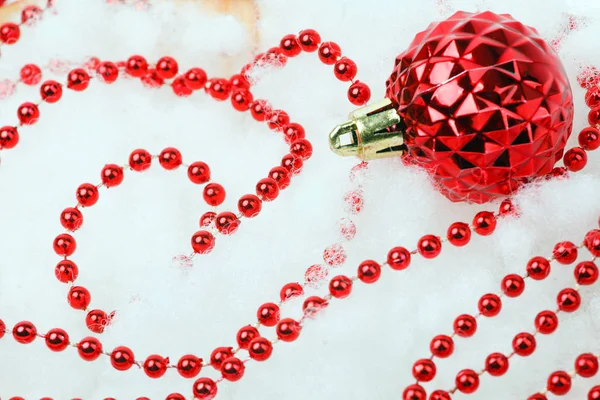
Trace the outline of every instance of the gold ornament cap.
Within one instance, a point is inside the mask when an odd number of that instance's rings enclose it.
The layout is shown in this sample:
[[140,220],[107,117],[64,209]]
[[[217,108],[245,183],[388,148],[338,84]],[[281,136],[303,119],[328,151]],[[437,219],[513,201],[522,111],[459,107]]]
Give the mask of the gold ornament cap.
[[342,156],[356,156],[364,161],[395,156],[404,154],[405,148],[402,131],[395,131],[393,127],[401,123],[401,119],[391,101],[386,98],[378,102],[358,109],[349,115],[349,121],[336,126],[329,135],[330,148],[335,153]]

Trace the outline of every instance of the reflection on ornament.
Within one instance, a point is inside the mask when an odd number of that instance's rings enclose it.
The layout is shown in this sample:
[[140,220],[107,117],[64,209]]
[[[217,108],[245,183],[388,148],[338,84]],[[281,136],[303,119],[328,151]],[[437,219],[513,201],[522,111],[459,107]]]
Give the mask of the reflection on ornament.
[[402,155],[407,162],[423,166],[432,174],[443,194],[451,200],[482,203],[509,195],[522,185],[537,177],[549,174],[563,154],[563,150],[572,128],[573,112],[572,92],[565,72],[556,54],[533,28],[525,26],[507,14],[457,12],[447,20],[434,24],[416,36],[408,50],[398,56],[394,70],[388,80],[385,100],[355,111],[350,121],[336,127],[330,136],[331,148],[340,155],[356,155],[363,160]]

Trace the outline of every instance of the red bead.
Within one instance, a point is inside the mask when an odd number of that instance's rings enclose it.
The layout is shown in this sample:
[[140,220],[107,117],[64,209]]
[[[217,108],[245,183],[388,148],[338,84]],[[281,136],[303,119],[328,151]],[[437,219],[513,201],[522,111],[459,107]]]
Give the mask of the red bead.
[[6,326],[4,322],[0,318],[0,339],[4,336],[7,331],[6,330]]
[[36,339],[37,335],[37,330],[34,324],[28,321],[21,321],[16,324],[13,328],[12,333],[13,337],[18,343],[25,344],[30,344]]
[[416,361],[412,369],[412,373],[414,377],[417,381],[425,382],[429,382],[435,377],[436,373],[436,365],[432,360],[428,359],[421,359]]
[[513,350],[517,355],[522,356],[529,356],[535,351],[536,347],[536,341],[534,336],[528,333],[524,332],[516,335],[512,342],[512,346]]
[[116,347],[111,353],[110,356],[111,365],[116,369],[120,371],[124,371],[130,369],[133,365],[135,361],[133,353],[131,349],[125,346]]
[[329,291],[332,296],[336,298],[342,299],[348,297],[351,292],[353,283],[351,279],[343,275],[339,275],[331,279],[329,286]]
[[191,243],[193,249],[195,253],[204,254],[211,252],[215,245],[215,239],[213,235],[209,232],[205,230],[202,230],[197,232],[192,236]]
[[214,78],[209,80],[206,85],[208,93],[215,99],[221,101],[225,100],[228,98],[231,91],[231,88],[228,81],[224,79],[220,78]]
[[578,142],[581,148],[585,150],[592,151],[598,149],[600,146],[600,131],[593,127],[587,127],[582,130],[579,134],[578,138]]
[[516,213],[516,209],[511,200],[512,199],[507,199],[503,200],[499,207],[499,214],[502,215],[510,215]]
[[165,373],[167,369],[169,362],[168,358],[166,359],[159,355],[154,354],[147,357],[143,364],[143,368],[145,373],[148,377],[156,379],[162,377]]
[[186,85],[184,76],[179,75],[181,76],[176,77],[171,83],[171,87],[173,91],[177,96],[182,97],[186,97],[191,95],[193,90]]
[[289,34],[283,37],[280,42],[280,48],[283,54],[288,57],[292,57],[296,56],[301,53],[302,49],[295,35]]
[[202,360],[194,355],[190,354],[186,354],[180,358],[177,364],[177,370],[180,375],[185,378],[193,378],[197,376],[200,372],[202,368]]
[[88,307],[91,301],[91,296],[89,292],[86,288],[79,286],[73,286],[69,291],[67,296],[67,300],[70,306],[75,309],[84,310]]
[[469,225],[465,223],[460,222],[456,222],[449,226],[447,233],[447,237],[450,243],[456,246],[463,246],[469,243],[471,236],[471,231]]
[[217,206],[222,204],[225,200],[226,196],[226,192],[222,185],[215,183],[210,183],[204,187],[203,193],[203,197],[206,203],[212,206]]
[[600,105],[600,93],[599,89],[600,89],[598,86],[594,86],[590,88],[587,91],[585,95],[585,99],[586,105],[590,108],[594,108]]
[[589,252],[595,257],[600,257],[600,230],[594,230],[587,233],[585,238],[584,243]]
[[75,281],[78,276],[78,268],[76,264],[70,260],[62,260],[55,266],[55,275],[60,282],[67,283]]
[[184,396],[182,394],[178,393],[172,393],[168,395],[165,400],[186,400]]
[[169,79],[173,78],[177,75],[178,71],[178,65],[175,59],[171,57],[166,56],[159,59],[156,64],[156,72],[160,78],[165,79]]
[[509,297],[516,297],[520,296],[523,292],[525,288],[525,283],[522,277],[518,275],[514,274],[509,274],[504,277],[501,283],[501,288],[505,295]]
[[593,387],[592,387],[588,393],[588,395],[587,400],[600,400],[600,385],[598,385]]
[[561,290],[557,296],[557,301],[558,307],[561,311],[568,312],[572,312],[576,311],[579,307],[581,303],[581,298],[579,294],[576,290],[569,288]]
[[433,355],[439,358],[446,358],[452,355],[454,350],[454,344],[453,340],[450,336],[444,335],[438,335],[433,338],[430,343],[430,350]]
[[187,87],[192,90],[198,90],[203,89],[207,81],[207,74],[203,69],[194,67],[188,70],[184,75],[184,81]]
[[283,127],[282,131],[284,139],[288,145],[297,140],[305,137],[305,131],[301,124],[295,123],[289,123]]
[[13,148],[18,144],[19,140],[19,136],[18,131],[16,127],[9,126],[5,126],[0,129],[0,149],[9,149]]
[[260,336],[258,331],[254,326],[248,325],[239,330],[237,333],[236,338],[238,345],[241,349],[247,349],[251,341],[255,338]]
[[272,168],[269,172],[268,177],[274,179],[277,184],[279,189],[282,190],[288,187],[291,181],[290,173],[286,168],[279,166]]
[[355,81],[348,89],[347,96],[351,104],[358,106],[366,105],[370,99],[371,95],[371,91],[368,85],[364,83],[359,81]]
[[271,115],[272,109],[268,102],[264,100],[258,99],[252,102],[250,106],[251,115],[256,121],[261,122],[269,119]]
[[593,127],[595,127],[600,124],[600,108],[596,106],[596,108],[591,109],[588,114],[588,123]]
[[43,83],[40,88],[40,93],[42,100],[48,103],[56,103],[61,99],[62,95],[62,85],[54,80],[48,80]]
[[308,140],[304,139],[296,139],[290,146],[290,153],[295,156],[305,160],[310,158],[313,152],[313,149],[311,144]]
[[151,165],[152,156],[149,152],[143,149],[136,149],[130,154],[129,159],[129,165],[131,169],[137,172],[141,172],[149,168]]
[[556,371],[551,374],[548,379],[547,384],[547,390],[552,393],[560,396],[564,395],[568,393],[571,387],[571,377],[567,372],[563,371]]
[[211,400],[215,398],[217,394],[218,390],[217,385],[212,379],[206,377],[202,377],[195,381],[193,388],[193,394],[197,399],[202,400]]
[[334,73],[337,78],[341,81],[350,81],[354,79],[357,73],[357,66],[353,61],[346,57],[342,57],[342,58],[338,60],[335,64],[334,69]]
[[230,357],[223,361],[221,369],[222,376],[226,379],[233,382],[238,381],[243,377],[245,370],[245,366],[243,362],[239,359],[235,357]]
[[319,48],[318,55],[319,58],[324,64],[331,65],[335,64],[342,55],[341,49],[337,43],[333,42],[323,42]]
[[162,167],[167,170],[173,170],[179,167],[182,163],[182,156],[179,150],[175,148],[171,147],[166,147],[168,148],[163,149],[159,155],[159,162]]
[[500,298],[497,295],[489,293],[491,294],[486,294],[481,297],[478,303],[478,308],[481,315],[488,317],[493,317],[499,314],[502,308],[502,303]]
[[539,313],[538,314],[535,319],[535,326],[538,331],[543,334],[551,334],[557,329],[558,325],[558,319],[556,315],[553,311],[546,310]]
[[282,158],[281,165],[283,167],[294,175],[296,175],[300,173],[302,169],[303,165],[303,163],[302,159],[291,154],[287,154]]
[[148,64],[145,58],[141,56],[137,55],[132,55],[134,56],[129,57],[127,61],[126,60],[125,71],[131,76],[140,78],[147,74],[148,68]]
[[75,252],[76,248],[76,241],[71,235],[67,234],[60,234],[54,239],[53,246],[54,250],[58,255],[63,256],[70,256]]
[[458,336],[465,337],[470,337],[474,335],[477,329],[477,323],[476,319],[472,316],[467,314],[464,314],[457,317],[454,322],[454,331]]
[[509,367],[509,362],[508,358],[504,355],[500,353],[491,353],[486,359],[485,364],[485,368],[488,373],[492,376],[500,376],[504,375],[507,371]]
[[429,400],[451,400],[451,396],[450,395],[447,391],[441,390],[436,390],[430,394]]
[[585,166],[587,162],[587,156],[586,151],[579,147],[574,147],[567,151],[564,156],[564,164],[566,168],[570,171],[575,172],[582,170]]
[[321,42],[321,38],[319,34],[315,30],[311,29],[307,29],[300,32],[298,36],[298,40],[299,44],[303,51],[308,52],[313,52],[317,50]]
[[292,282],[292,283],[285,284],[280,291],[280,299],[282,302],[287,300],[291,298],[300,296],[304,294],[304,291],[302,287],[299,283]]
[[267,339],[262,337],[257,337],[250,342],[248,348],[249,355],[253,360],[258,361],[264,361],[268,359],[271,355],[273,350],[273,346],[271,342]]
[[101,356],[102,352],[102,346],[101,342],[97,339],[93,337],[84,337],[77,345],[78,353],[83,360],[90,362],[95,360]]
[[257,196],[263,200],[261,201],[271,201],[278,197],[279,192],[279,188],[276,181],[271,178],[263,178],[257,183],[256,188],[256,192]]
[[241,112],[244,112],[250,109],[250,107],[253,101],[253,95],[249,91],[245,90],[237,90],[232,94],[231,99],[232,106],[237,110]]
[[191,164],[188,168],[188,177],[192,183],[197,184],[203,184],[209,181],[211,176],[211,171],[209,167],[206,163],[200,161],[196,161]]
[[455,382],[457,388],[460,392],[468,394],[474,393],[478,389],[479,385],[479,378],[478,374],[474,371],[469,369],[466,369],[459,372],[456,377]]
[[81,68],[76,68],[69,72],[67,79],[67,87],[75,91],[83,91],[89,86],[90,78],[89,74],[85,70]]
[[556,244],[553,250],[553,256],[556,260],[558,262],[562,264],[570,264],[574,262],[577,258],[578,254],[578,250],[576,245],[569,241],[561,242]]
[[577,283],[584,285],[590,285],[594,283],[598,280],[599,271],[597,266],[593,262],[589,261],[585,261],[578,264],[575,268],[574,273]]
[[26,64],[21,68],[20,73],[20,77],[23,83],[27,85],[37,85],[41,81],[42,77],[42,71],[37,65],[33,64]]
[[[239,74],[235,74],[229,78],[229,84],[232,89],[239,90],[241,89],[246,90],[250,89],[250,83],[246,77],[245,75]],[[276,50],[279,51],[279,49]]]
[[425,235],[419,240],[417,249],[420,254],[425,258],[430,259],[437,257],[440,253],[442,248],[442,244],[440,238],[436,236],[432,235]]
[[20,37],[20,29],[18,25],[14,23],[10,22],[6,22],[0,26],[0,41],[8,45],[16,43]]
[[287,125],[290,121],[290,117],[285,111],[281,110],[272,110],[271,114],[267,122],[268,127],[272,130],[281,131],[285,125]]
[[108,188],[117,186],[121,184],[124,178],[123,168],[115,164],[108,164],[104,166],[101,172],[101,179],[104,185]]
[[411,254],[406,248],[398,246],[391,249],[388,253],[387,258],[387,262],[390,267],[395,270],[401,270],[405,269],[410,265],[411,259]]
[[76,208],[67,208],[60,214],[60,220],[61,224],[64,228],[69,230],[74,231],[80,228],[83,223],[83,216],[80,211]]
[[244,216],[248,218],[252,218],[258,215],[262,208],[262,202],[256,195],[248,194],[241,197],[238,202],[238,209]]
[[156,69],[152,68],[147,71],[145,75],[141,77],[141,80],[146,87],[151,88],[157,88],[161,87],[164,83],[164,79],[159,76]]
[[578,356],[575,362],[575,370],[578,375],[585,378],[589,378],[594,376],[598,372],[599,366],[598,358],[590,353],[586,353]]
[[30,102],[25,102],[20,105],[17,110],[17,115],[19,120],[22,125],[33,125],[38,121],[40,114],[38,107],[34,104]]
[[226,211],[226,212],[219,213],[216,217],[215,221],[215,225],[218,231],[222,234],[226,235],[234,233],[238,228],[241,222],[235,214],[231,212]]
[[279,306],[273,303],[265,303],[258,308],[257,314],[257,318],[260,323],[265,326],[269,327],[273,327],[279,322],[280,318],[280,310]]
[[85,322],[88,329],[95,333],[99,334],[104,332],[105,327],[110,323],[111,316],[107,315],[107,313],[102,310],[98,309],[94,309],[89,312],[86,316]]
[[50,329],[46,334],[44,338],[46,345],[51,351],[56,352],[60,352],[66,349],[69,345],[69,337],[67,333],[62,329],[58,328]]
[[487,236],[493,233],[496,227],[497,222],[496,218],[492,212],[483,211],[476,214],[473,220],[474,229],[476,233],[483,236]]
[[366,260],[361,263],[358,268],[357,277],[363,282],[369,284],[376,282],[380,278],[381,272],[381,267],[376,261],[372,260]]
[[302,309],[304,314],[309,317],[313,317],[320,311],[328,305],[327,300],[317,296],[311,296],[306,298],[303,304]]
[[233,347],[219,347],[215,349],[211,352],[210,362],[212,367],[218,371],[220,371],[224,360],[228,358],[233,356]]
[[114,63],[109,61],[105,61],[100,63],[96,70],[97,73],[105,83],[112,83],[116,81],[118,77],[118,68]]
[[82,207],[86,207],[93,206],[98,201],[99,197],[99,193],[97,187],[92,184],[86,183],[79,186],[76,192],[76,197],[78,202]]
[[200,219],[199,223],[200,227],[205,227],[209,226],[213,224],[216,218],[216,213],[211,211],[204,213],[200,218]]
[[402,400],[425,400],[427,399],[427,395],[425,389],[421,386],[417,384],[412,384],[405,388],[402,395]]
[[34,23],[42,18],[43,10],[39,7],[35,5],[28,5],[22,9],[21,16],[21,22],[30,26],[34,24]]
[[290,342],[294,341],[299,337],[302,326],[296,321],[290,318],[285,318],[278,322],[276,329],[276,333],[279,339],[286,342]]
[[535,280],[542,280],[546,278],[550,273],[551,268],[549,262],[546,258],[542,257],[534,257],[528,261],[526,269],[529,276],[530,277]]

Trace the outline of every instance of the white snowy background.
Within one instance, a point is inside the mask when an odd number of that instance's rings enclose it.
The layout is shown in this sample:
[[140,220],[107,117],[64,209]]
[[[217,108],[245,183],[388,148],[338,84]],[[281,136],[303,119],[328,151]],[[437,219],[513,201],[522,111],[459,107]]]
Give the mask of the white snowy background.
[[[127,171],[122,186],[101,192],[99,204],[84,210],[84,225],[75,235],[79,246],[73,258],[81,268],[78,283],[90,289],[93,307],[117,311],[118,318],[100,337],[106,351],[123,344],[132,348],[138,360],[155,353],[176,359],[190,352],[207,359],[215,346],[234,346],[237,329],[255,321],[256,308],[265,301],[277,301],[280,287],[287,282],[302,281],[306,267],[322,262],[322,249],[340,240],[336,222],[345,215],[343,195],[351,186],[348,175],[356,160],[339,158],[328,150],[327,133],[353,109],[346,99],[347,84],[335,80],[331,68],[320,63],[316,53],[304,54],[269,72],[252,91],[303,124],[315,153],[289,187],[254,220],[245,220],[235,235],[219,238],[211,255],[197,257],[192,269],[173,266],[172,257],[190,252],[189,239],[198,228],[198,217],[207,210],[199,188],[188,182],[184,168],[168,172],[156,165],[142,174]],[[213,180],[224,184],[228,198],[221,209],[235,209],[238,196],[254,191],[254,186],[288,150],[283,140],[265,126],[200,92],[178,99],[167,85],[158,91],[144,88],[139,81],[120,79],[110,86],[94,80],[83,93],[66,90],[59,104],[42,104],[39,123],[21,130],[21,141],[14,150],[0,152],[0,315],[9,327],[21,320],[32,320],[42,334],[53,327],[65,328],[74,342],[88,335],[83,313],[70,308],[66,301],[67,286],[55,280],[52,239],[63,231],[58,218],[63,208],[75,205],[74,189],[83,182],[99,182],[99,170],[108,162],[125,163],[131,150],[142,146],[155,154],[167,145],[180,148],[185,161],[206,160],[213,172]],[[533,255],[549,255],[557,240],[580,242],[586,232],[596,226],[600,212],[600,156],[590,152],[588,168],[566,180],[544,182],[517,195],[521,217],[502,219],[492,237],[475,237],[466,248],[445,247],[433,262],[416,257],[408,271],[385,270],[375,285],[356,284],[351,297],[334,301],[316,320],[308,321],[296,343],[277,343],[271,359],[263,363],[249,362],[242,381],[220,383],[218,399],[310,399],[383,400],[400,399],[404,387],[414,382],[410,370],[415,359],[429,356],[429,341],[435,334],[450,334],[455,316],[474,312],[480,295],[498,291],[501,278],[508,273],[523,274],[527,260]],[[581,64],[600,66],[600,3],[594,0],[450,0],[446,1],[259,0],[261,52],[277,44],[283,35],[314,27],[325,40],[336,41],[359,66],[358,78],[371,85],[374,100],[381,98],[396,55],[427,25],[458,10],[508,12],[550,40],[564,33],[570,15],[581,23],[564,38],[559,51],[572,83],[576,108],[572,146],[580,129],[588,123],[583,91],[575,81]],[[229,76],[251,59],[251,43],[243,24],[228,16],[203,14],[198,7],[155,1],[149,12],[98,0],[56,0],[57,15],[47,14],[35,27],[24,27],[18,44],[1,48],[0,77],[15,80],[23,63],[47,64],[51,59],[79,61],[89,56],[118,61],[138,53],[153,61],[164,55],[174,55],[183,70],[199,65],[211,76]],[[401,244],[413,249],[418,237],[429,232],[443,236],[450,222],[470,219],[480,209],[496,210],[497,204],[482,205],[452,204],[434,190],[425,174],[404,168],[396,159],[372,162],[364,180],[365,210],[354,218],[359,234],[347,246],[348,262],[329,274],[354,274],[359,262],[370,257],[383,262],[389,248]],[[135,367],[125,372],[113,370],[107,357],[86,364],[72,348],[58,354],[50,352],[41,340],[22,346],[7,336],[0,340],[0,397],[104,399],[162,398],[175,391],[190,396],[193,380],[184,380],[172,369],[162,379],[152,380]],[[523,399],[544,387],[548,374],[557,369],[572,371],[574,358],[582,352],[600,352],[598,287],[582,288],[583,306],[573,315],[560,314],[560,328],[551,336],[538,335],[538,350],[529,358],[512,357],[508,373],[499,379],[484,375],[473,399]],[[479,370],[490,351],[510,352],[513,335],[533,329],[533,318],[540,310],[556,308],[555,297],[560,289],[574,286],[573,266],[554,266],[551,276],[543,282],[528,281],[525,293],[518,299],[506,299],[500,316],[481,320],[475,337],[456,340],[455,356],[437,361],[439,375],[425,388],[452,388],[455,374],[464,367]],[[15,125],[18,104],[39,98],[37,88],[19,86],[15,95],[0,102],[0,125]],[[576,379],[567,399],[584,399],[597,379]],[[301,301],[291,301],[282,308],[282,316],[301,317]],[[274,338],[273,328],[260,328],[263,336]],[[217,372],[207,367],[202,373],[217,378]]]

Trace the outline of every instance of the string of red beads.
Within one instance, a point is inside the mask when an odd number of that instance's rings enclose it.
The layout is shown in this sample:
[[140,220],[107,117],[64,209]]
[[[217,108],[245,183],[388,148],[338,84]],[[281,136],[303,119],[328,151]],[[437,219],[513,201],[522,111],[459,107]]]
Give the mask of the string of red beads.
[[4,45],[13,45],[20,39],[21,33],[21,26],[26,25],[32,25],[37,20],[41,18],[43,13],[52,7],[54,0],[48,0],[44,9],[36,5],[29,5],[24,7],[21,12],[21,21],[18,23],[10,22],[6,22],[0,25],[0,43]]
[[[532,354],[536,348],[535,334],[539,333],[547,335],[553,333],[558,327],[558,313],[563,312],[575,312],[581,304],[581,298],[579,293],[580,285],[590,285],[598,281],[599,271],[593,260],[578,263],[573,270],[576,282],[575,288],[566,288],[560,291],[557,296],[557,311],[545,310],[538,313],[534,320],[536,331],[532,333],[524,332],[517,334],[512,341],[512,352],[507,355],[500,353],[492,353],[486,358],[484,369],[478,372],[471,369],[461,370],[457,375],[455,381],[455,387],[449,390],[436,390],[430,394],[429,400],[450,400],[453,393],[457,390],[466,394],[474,393],[478,389],[480,376],[486,372],[492,376],[500,376],[505,374],[509,367],[509,359],[515,355],[526,357]],[[473,336],[477,328],[476,318],[465,314],[457,318],[454,325],[455,329],[453,336],[440,335],[435,337],[431,342],[432,355],[429,359],[419,360],[413,365],[413,376],[420,382],[427,382],[435,378],[436,368],[433,357],[446,358],[453,354],[454,346],[453,337],[457,335],[463,337]],[[548,391],[558,395],[565,394],[569,389],[565,389],[567,378],[570,386],[570,377],[561,372],[557,372],[548,382]],[[581,247],[585,247],[593,254],[594,259],[600,255],[600,230],[595,229],[587,233]],[[427,400],[427,392],[420,384],[416,383],[408,386],[403,393],[403,400]],[[560,262],[564,264],[571,264],[577,257],[577,247],[569,245],[566,259],[556,258]],[[495,296],[492,307],[494,317],[502,309],[499,296]],[[532,266],[540,262],[539,257],[533,257],[528,264],[528,275],[534,279],[535,273],[531,272]],[[527,400],[547,400],[544,393],[538,393]],[[563,249],[561,242],[554,247],[554,253]],[[480,315],[486,316],[481,309],[482,300],[479,301]],[[518,289],[521,294],[523,289]]]

